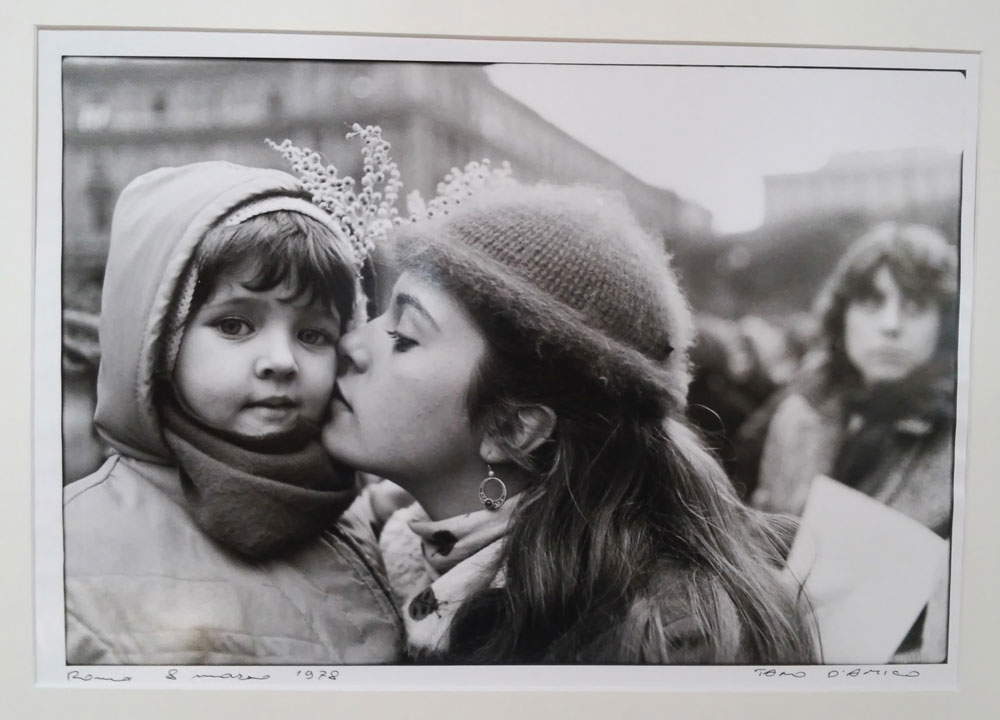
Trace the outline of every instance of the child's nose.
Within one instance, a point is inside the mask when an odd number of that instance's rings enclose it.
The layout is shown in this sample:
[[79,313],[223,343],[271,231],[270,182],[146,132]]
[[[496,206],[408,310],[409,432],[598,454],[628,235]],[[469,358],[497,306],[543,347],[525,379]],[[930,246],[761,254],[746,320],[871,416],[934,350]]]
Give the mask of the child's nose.
[[257,377],[264,379],[272,378],[287,379],[297,374],[297,364],[291,343],[276,333],[266,339],[267,341],[255,362],[254,371]]
[[366,371],[370,363],[370,354],[363,341],[362,335],[364,327],[353,330],[343,335],[338,344],[338,350],[340,358],[339,369],[341,375],[349,372],[362,373]]

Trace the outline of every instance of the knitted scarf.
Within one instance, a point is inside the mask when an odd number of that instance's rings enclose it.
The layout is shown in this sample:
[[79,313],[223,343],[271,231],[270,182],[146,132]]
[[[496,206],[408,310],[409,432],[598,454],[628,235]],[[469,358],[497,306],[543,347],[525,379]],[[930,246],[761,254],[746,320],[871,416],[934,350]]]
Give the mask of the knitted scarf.
[[356,494],[353,472],[336,467],[318,441],[316,428],[298,428],[288,432],[261,438],[247,438],[209,428],[196,420],[174,400],[168,399],[161,406],[165,440],[177,459],[188,512],[202,531],[228,549],[251,559],[267,559],[313,538],[336,521],[352,502]]
[[518,499],[515,495],[497,511],[483,510],[437,521],[430,521],[420,506],[415,504],[396,512],[387,522],[380,536],[380,544],[392,588],[401,606],[411,655],[418,657],[430,653],[440,653],[448,649],[451,624],[457,611],[468,598],[487,587],[502,587],[503,575],[500,566],[508,524]]
[[832,468],[832,476],[852,487],[856,487],[875,469],[890,447],[907,448],[917,446],[927,436],[953,417],[954,390],[950,382],[936,373],[919,372],[901,381],[877,384],[869,388],[859,388],[847,394],[844,402],[845,439]]

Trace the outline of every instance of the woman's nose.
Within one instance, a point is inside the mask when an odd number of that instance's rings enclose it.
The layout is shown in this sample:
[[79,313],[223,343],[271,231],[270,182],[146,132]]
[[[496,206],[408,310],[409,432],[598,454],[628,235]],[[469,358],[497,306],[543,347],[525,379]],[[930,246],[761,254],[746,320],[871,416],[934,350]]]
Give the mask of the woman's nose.
[[894,299],[889,299],[884,304],[881,309],[879,316],[880,329],[887,334],[896,334],[900,331],[901,325],[901,315],[902,309],[900,303]]
[[340,358],[339,368],[342,375],[349,372],[362,373],[368,369],[371,359],[370,353],[365,344],[363,338],[364,326],[350,331],[342,336],[338,344],[338,351]]
[[291,342],[286,338],[282,337],[280,333],[274,333],[264,339],[261,351],[255,361],[254,370],[256,377],[264,379],[287,379],[295,376],[298,370],[297,364]]

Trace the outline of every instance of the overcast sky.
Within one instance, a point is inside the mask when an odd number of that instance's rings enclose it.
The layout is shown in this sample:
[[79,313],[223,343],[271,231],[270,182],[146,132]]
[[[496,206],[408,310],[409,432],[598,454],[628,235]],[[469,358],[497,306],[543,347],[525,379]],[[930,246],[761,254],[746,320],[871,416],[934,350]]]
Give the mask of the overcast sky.
[[961,91],[966,80],[957,72],[743,68],[692,68],[549,65],[495,65],[487,69],[493,82],[558,126],[650,184],[669,188],[711,210],[717,232],[735,232],[756,228],[763,219],[763,175],[807,171],[822,167],[833,154],[852,151],[918,147],[939,148],[957,152],[962,149],[965,118]]

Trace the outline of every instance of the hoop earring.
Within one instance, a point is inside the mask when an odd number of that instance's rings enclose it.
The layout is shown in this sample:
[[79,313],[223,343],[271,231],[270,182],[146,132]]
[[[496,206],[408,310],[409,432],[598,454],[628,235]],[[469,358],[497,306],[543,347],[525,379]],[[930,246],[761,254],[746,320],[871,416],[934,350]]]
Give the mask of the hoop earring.
[[[486,509],[494,511],[500,509],[507,499],[507,489],[505,484],[500,477],[495,474],[491,466],[488,464],[488,474],[482,481],[479,488],[479,499]],[[499,494],[495,497],[490,497],[487,493],[488,486],[492,483],[498,485]]]

